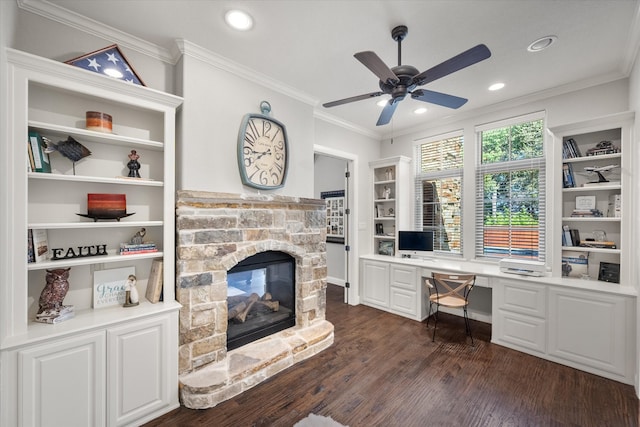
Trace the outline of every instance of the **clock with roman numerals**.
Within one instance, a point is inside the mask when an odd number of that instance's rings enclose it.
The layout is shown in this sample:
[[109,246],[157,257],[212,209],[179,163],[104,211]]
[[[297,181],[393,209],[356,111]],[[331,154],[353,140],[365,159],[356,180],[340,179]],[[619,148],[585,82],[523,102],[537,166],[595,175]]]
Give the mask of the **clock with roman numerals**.
[[289,153],[287,136],[284,124],[268,116],[271,108],[268,102],[262,101],[261,106],[262,114],[249,113],[244,116],[240,129],[238,139],[238,162],[241,178],[244,185],[259,189],[269,190],[283,187],[286,179]]

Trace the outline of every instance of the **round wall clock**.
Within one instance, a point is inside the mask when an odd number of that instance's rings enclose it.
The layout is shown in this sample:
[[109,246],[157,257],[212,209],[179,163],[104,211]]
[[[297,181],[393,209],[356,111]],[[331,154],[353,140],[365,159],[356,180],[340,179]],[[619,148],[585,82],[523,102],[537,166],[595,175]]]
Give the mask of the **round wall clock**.
[[250,113],[245,115],[241,124],[238,139],[238,165],[243,184],[251,187],[267,190],[281,188],[284,184],[286,179],[289,153],[288,152],[288,140],[284,124],[268,116],[271,108],[268,102],[264,101],[260,105],[262,114],[256,114]]

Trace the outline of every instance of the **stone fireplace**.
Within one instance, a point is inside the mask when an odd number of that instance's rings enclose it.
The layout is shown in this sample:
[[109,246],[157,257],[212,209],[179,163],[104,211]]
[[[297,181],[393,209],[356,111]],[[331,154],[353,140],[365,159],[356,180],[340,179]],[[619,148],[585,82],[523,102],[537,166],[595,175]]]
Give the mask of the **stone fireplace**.
[[[183,305],[180,314],[179,364],[180,398],[185,406],[196,409],[208,408],[237,395],[281,371],[322,351],[333,343],[333,325],[325,319],[326,297],[326,252],[325,203],[321,200],[272,195],[245,195],[188,191],[179,191],[177,202],[177,299]],[[279,269],[274,273],[260,273],[262,267],[251,270],[247,265],[253,257],[263,258],[272,252],[282,259],[290,258],[293,269],[293,303],[289,303],[293,316],[292,326],[246,340],[233,349],[227,348],[227,334],[231,320],[227,298],[229,294],[255,294],[255,285],[248,291],[242,281],[249,279],[241,274],[253,270],[253,277],[280,277]],[[259,291],[274,300],[288,298],[276,293],[276,299],[268,291]],[[275,289],[265,283],[265,289]]]

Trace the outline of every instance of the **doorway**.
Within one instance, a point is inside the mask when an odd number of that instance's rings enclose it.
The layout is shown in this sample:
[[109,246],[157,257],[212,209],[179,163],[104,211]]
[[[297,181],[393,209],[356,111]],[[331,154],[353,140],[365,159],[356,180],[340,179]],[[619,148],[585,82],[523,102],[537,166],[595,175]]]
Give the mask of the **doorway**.
[[327,282],[344,287],[344,303],[353,303],[357,301],[354,294],[355,289],[352,285],[357,278],[356,268],[357,264],[355,242],[357,242],[356,228],[353,223],[357,217],[356,212],[356,181],[357,159],[353,154],[344,152],[326,147],[315,145],[314,150],[314,197],[321,198],[321,193],[325,193],[344,192],[344,229],[337,233],[345,240],[332,238],[327,240]]

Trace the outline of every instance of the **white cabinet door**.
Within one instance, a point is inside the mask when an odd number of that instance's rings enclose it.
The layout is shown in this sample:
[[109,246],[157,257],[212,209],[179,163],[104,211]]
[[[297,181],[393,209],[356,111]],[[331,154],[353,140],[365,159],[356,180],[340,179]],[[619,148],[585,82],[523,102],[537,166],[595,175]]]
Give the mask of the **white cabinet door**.
[[549,301],[549,355],[578,363],[583,367],[591,367],[597,370],[592,372],[633,385],[633,368],[631,364],[635,353],[635,339],[627,325],[632,325],[635,311],[629,299],[622,296],[557,288],[550,288]]
[[382,308],[389,308],[389,265],[388,263],[365,260],[362,263],[361,281],[362,289],[362,300],[364,304]]
[[177,341],[168,337],[177,336],[177,322],[175,313],[141,321],[117,328],[107,330],[109,362],[108,371],[109,392],[108,425],[113,426],[125,425],[143,418],[170,405],[177,406],[177,396],[175,391],[178,379],[176,378],[177,366]]
[[105,426],[105,385],[106,369],[104,332],[91,334],[81,335],[71,338],[18,350],[18,374],[20,403],[19,408],[20,425],[29,426],[74,427]]

